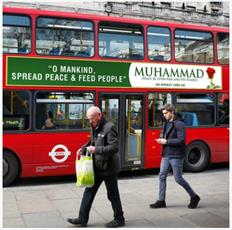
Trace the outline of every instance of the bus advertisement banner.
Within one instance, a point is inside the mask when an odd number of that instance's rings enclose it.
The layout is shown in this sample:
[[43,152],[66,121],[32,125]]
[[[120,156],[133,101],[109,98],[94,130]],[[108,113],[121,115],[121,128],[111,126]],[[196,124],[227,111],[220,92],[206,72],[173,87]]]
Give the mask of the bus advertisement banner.
[[35,58],[15,57],[11,56],[7,58],[6,83],[9,86],[43,86],[72,87],[116,87],[129,88],[133,87],[140,88],[167,88],[190,89],[222,89],[222,71],[221,66],[169,64],[137,62],[128,62],[98,61],[50,58]]

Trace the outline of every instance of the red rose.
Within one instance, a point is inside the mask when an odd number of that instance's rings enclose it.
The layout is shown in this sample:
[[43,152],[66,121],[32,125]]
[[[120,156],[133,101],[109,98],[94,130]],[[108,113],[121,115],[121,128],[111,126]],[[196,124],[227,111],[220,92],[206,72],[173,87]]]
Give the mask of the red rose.
[[213,79],[214,77],[214,73],[216,72],[214,68],[212,68],[208,67],[206,73],[207,71],[208,77],[209,79]]

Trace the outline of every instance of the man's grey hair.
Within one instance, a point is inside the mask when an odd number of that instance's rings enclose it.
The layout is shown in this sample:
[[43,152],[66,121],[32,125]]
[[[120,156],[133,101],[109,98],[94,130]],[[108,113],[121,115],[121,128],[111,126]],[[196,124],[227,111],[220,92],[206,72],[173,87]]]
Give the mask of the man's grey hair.
[[91,106],[89,109],[88,107],[87,114],[91,113],[96,114],[101,114],[101,111],[99,107],[95,106]]
[[175,113],[175,109],[176,109],[174,105],[172,104],[166,104],[162,106],[161,111],[166,110],[166,111]]

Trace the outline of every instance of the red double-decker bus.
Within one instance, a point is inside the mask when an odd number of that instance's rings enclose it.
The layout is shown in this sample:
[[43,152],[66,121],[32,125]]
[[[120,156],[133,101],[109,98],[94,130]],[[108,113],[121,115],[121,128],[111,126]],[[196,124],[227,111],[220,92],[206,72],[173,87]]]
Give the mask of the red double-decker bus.
[[190,171],[202,171],[210,163],[229,161],[229,32],[227,28],[211,27],[187,24],[161,22],[149,20],[123,18],[81,14],[68,12],[52,11],[11,7],[4,7],[3,24],[3,178],[4,186],[8,186],[18,177],[52,176],[74,174],[76,152],[89,138],[89,124],[86,118],[86,110],[93,105],[99,106],[107,118],[117,124],[119,133],[121,164],[123,170],[159,168],[161,147],[153,140],[159,137],[163,120],[160,109],[166,102],[176,104],[177,111],[183,118],[187,128],[187,146],[184,167]]

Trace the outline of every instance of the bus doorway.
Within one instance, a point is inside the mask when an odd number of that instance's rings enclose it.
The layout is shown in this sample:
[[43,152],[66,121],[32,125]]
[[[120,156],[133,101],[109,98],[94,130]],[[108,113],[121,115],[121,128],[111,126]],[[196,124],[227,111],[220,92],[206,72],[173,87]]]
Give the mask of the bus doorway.
[[119,137],[119,150],[121,159],[121,163],[122,169],[134,169],[143,168],[144,152],[144,133],[145,119],[143,107],[144,103],[144,95],[135,94],[100,94],[99,101],[99,105],[106,119],[113,122],[117,125],[118,129]]

